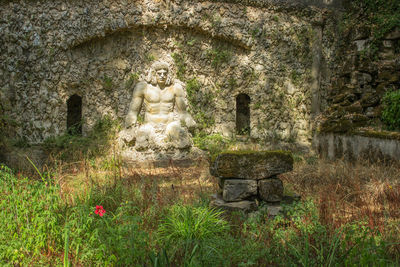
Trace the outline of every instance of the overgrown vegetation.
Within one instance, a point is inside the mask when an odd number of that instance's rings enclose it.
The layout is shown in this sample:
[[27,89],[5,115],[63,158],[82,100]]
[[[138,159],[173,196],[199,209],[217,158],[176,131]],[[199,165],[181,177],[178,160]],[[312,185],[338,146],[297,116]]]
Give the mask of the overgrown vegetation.
[[172,55],[171,55],[174,60],[177,69],[176,74],[177,72],[177,78],[181,80],[184,80],[185,70],[186,72],[185,59],[184,54],[179,53],[175,52],[176,53],[172,53]]
[[120,122],[111,118],[110,116],[105,116],[97,121],[92,130],[88,134],[87,136],[83,136],[66,133],[60,136],[53,137],[49,138],[44,141],[44,147],[48,149],[52,158],[68,161],[73,161],[80,160],[84,158],[91,158],[104,155],[108,152],[114,139],[116,132],[121,128]]
[[210,135],[203,132],[200,132],[200,133],[193,137],[194,145],[199,148],[203,150],[207,151],[212,155],[213,155],[224,150],[228,149],[229,145],[234,144],[235,140],[225,137],[219,134],[212,134]]
[[195,77],[187,81],[186,85],[186,89],[188,100],[190,104],[190,109],[191,107],[194,119],[197,123],[197,127],[200,132],[204,132],[204,130],[210,127],[214,124],[214,119],[212,114],[206,114],[204,107],[210,104],[213,100],[213,95],[209,92],[204,94],[201,90],[201,85],[199,81]]
[[104,75],[103,80],[103,88],[104,88],[106,92],[110,93],[114,88],[115,86],[111,77],[109,77],[106,75]]
[[389,130],[396,130],[400,129],[400,90],[396,90],[398,91],[390,91],[385,94],[382,100],[383,104],[382,119],[383,122],[388,126]]
[[359,0],[355,1],[351,1],[352,10],[348,15],[348,22],[353,26],[358,26],[362,25],[368,28],[370,31],[372,39],[370,43],[366,54],[370,56],[375,57],[382,45],[382,39],[392,30],[396,27],[400,27],[400,1],[396,0]]
[[207,54],[211,60],[211,64],[214,68],[218,69],[223,63],[227,63],[231,60],[232,56],[231,52],[225,48],[221,47],[219,47],[212,49],[208,50]]
[[[209,195],[217,191],[215,179],[203,173],[208,166],[207,160],[189,168],[178,168],[173,165],[164,169],[123,167],[117,153],[109,153],[100,157],[85,157],[73,163],[63,162],[39,175],[39,179],[28,178],[22,173],[16,173],[2,165],[0,171],[0,264],[33,265],[95,266],[100,265],[123,266],[353,266],[398,266],[400,251],[400,179],[399,165],[351,164],[340,162],[325,162],[314,157],[296,156],[294,171],[281,176],[285,184],[286,194],[291,195],[296,192],[302,196],[302,201],[284,204],[282,213],[274,218],[268,217],[267,206],[260,202],[259,211],[249,216],[239,213],[224,214],[209,207]],[[226,141],[220,136],[211,136],[208,140],[221,149]],[[111,126],[103,121],[100,128]]]

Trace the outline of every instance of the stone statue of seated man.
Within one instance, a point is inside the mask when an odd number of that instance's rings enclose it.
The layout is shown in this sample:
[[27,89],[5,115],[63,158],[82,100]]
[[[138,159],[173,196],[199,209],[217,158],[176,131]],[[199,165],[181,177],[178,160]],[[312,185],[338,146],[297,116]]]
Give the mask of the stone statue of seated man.
[[185,95],[181,84],[177,81],[172,81],[169,64],[162,61],[157,61],[152,66],[146,81],[138,82],[134,89],[132,98],[127,116],[125,122],[126,129],[135,129],[138,122],[138,115],[144,105],[144,122],[137,128],[133,138],[135,150],[139,150],[154,149],[152,150],[175,148],[181,149],[191,147],[192,143],[188,129],[189,128],[195,127],[196,123],[187,111],[187,107],[185,101]]

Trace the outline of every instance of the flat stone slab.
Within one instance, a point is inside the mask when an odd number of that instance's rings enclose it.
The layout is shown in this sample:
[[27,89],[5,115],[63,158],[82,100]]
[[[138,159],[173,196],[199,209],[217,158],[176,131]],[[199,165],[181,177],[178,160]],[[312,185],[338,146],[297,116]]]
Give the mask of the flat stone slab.
[[246,179],[259,180],[264,179],[283,173],[288,172],[293,170],[293,158],[290,152],[286,151],[230,151],[219,153],[212,161],[210,167],[210,172],[212,176],[223,178],[231,178]]
[[253,180],[231,179],[227,179],[224,181],[223,190],[223,200],[228,202],[245,200],[253,196],[257,196],[257,181]]
[[261,199],[268,202],[280,202],[283,198],[283,193],[284,189],[283,187],[283,183],[280,179],[276,178],[272,178],[268,179],[262,180],[258,182],[259,192],[258,192]]
[[222,199],[219,195],[214,195],[214,200],[211,201],[210,206],[216,208],[224,210],[229,212],[238,211],[242,211],[246,213],[252,212],[257,210],[257,205],[255,201],[243,200],[244,201],[232,202],[227,202]]

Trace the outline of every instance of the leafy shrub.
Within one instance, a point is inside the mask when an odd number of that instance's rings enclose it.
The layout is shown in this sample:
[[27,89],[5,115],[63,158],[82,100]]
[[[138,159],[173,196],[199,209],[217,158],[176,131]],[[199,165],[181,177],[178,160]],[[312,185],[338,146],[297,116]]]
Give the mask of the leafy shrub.
[[386,93],[383,98],[383,104],[384,108],[382,112],[382,121],[387,125],[389,129],[393,130],[394,129],[400,129],[400,90],[396,90],[398,91],[391,91]]

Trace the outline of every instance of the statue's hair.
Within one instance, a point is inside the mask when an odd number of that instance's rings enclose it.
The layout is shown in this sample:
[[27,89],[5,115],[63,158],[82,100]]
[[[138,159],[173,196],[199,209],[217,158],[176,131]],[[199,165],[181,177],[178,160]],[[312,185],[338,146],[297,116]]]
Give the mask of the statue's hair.
[[161,69],[164,69],[168,71],[166,83],[167,86],[171,84],[172,83],[172,79],[170,71],[170,66],[167,62],[163,61],[157,61],[153,63],[148,73],[147,82],[148,82],[154,85],[157,84],[156,70],[157,71]]

